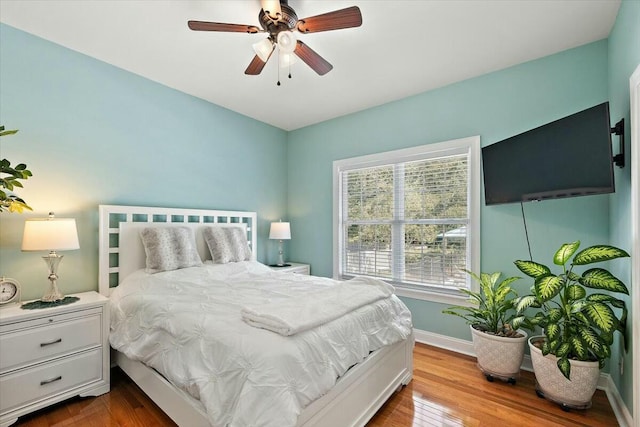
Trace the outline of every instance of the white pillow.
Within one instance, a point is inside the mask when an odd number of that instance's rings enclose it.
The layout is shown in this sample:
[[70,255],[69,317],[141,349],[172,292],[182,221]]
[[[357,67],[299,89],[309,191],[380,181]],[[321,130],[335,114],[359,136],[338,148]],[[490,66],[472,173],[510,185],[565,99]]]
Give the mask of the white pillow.
[[246,236],[246,231],[240,227],[206,227],[203,231],[203,237],[208,246],[214,263],[221,264],[250,260],[252,255]]
[[142,229],[140,234],[144,247],[146,255],[146,269],[147,273],[155,273],[202,265],[202,262],[196,248],[194,231],[187,227],[150,227]]

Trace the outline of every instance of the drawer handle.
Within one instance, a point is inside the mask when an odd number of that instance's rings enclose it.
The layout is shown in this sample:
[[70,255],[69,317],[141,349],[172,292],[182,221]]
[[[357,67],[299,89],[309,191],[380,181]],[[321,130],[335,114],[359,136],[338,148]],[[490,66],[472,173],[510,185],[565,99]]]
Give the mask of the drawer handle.
[[46,346],[62,342],[62,338],[58,338],[58,339],[51,341],[43,343],[40,344],[41,347],[46,347]]
[[62,376],[60,376],[46,380],[41,381],[40,384],[42,386],[52,383],[56,381],[58,381],[62,379]]

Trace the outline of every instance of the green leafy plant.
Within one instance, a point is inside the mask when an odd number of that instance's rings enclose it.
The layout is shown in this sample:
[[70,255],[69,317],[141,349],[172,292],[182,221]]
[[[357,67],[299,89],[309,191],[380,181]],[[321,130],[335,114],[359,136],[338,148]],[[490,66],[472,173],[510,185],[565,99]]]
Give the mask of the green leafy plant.
[[[562,267],[562,272],[556,275],[545,265],[533,261],[519,260],[514,262],[521,272],[534,279],[535,282],[531,289],[532,294],[519,298],[516,304],[517,311],[521,316],[528,307],[540,309],[531,317],[527,317],[530,323],[543,328],[545,339],[540,348],[543,355],[552,354],[558,357],[557,366],[566,378],[570,380],[571,366],[569,360],[598,361],[601,368],[610,356],[615,332],[621,332],[624,339],[627,316],[627,309],[624,301],[613,296],[609,293],[628,294],[628,290],[624,283],[603,268],[590,268],[579,275],[573,271],[575,266],[582,266],[629,256],[624,250],[612,246],[602,245],[591,246],[574,255],[580,245],[580,241],[563,244],[554,255],[553,260],[554,264]],[[586,288],[596,289],[595,293],[587,294]],[[621,316],[617,316],[615,310],[620,310]]]
[[473,292],[462,287],[460,291],[467,295],[473,306],[453,306],[443,310],[444,314],[455,315],[464,319],[477,330],[501,336],[513,337],[518,336],[517,329],[521,326],[528,328],[527,318],[523,316],[516,317],[516,312],[514,303],[517,294],[510,285],[521,277],[509,277],[499,282],[502,273],[496,272],[490,274],[482,272],[479,276],[471,271],[465,270],[480,286],[480,292]]
[[[23,188],[21,180],[25,180],[33,175],[27,168],[26,164],[20,163],[13,168],[7,158],[0,160],[0,212],[8,211],[21,213],[25,209],[32,210],[23,199],[17,196],[13,191],[16,187]],[[15,134],[19,130],[5,130],[5,126],[0,126],[0,136],[5,136]]]

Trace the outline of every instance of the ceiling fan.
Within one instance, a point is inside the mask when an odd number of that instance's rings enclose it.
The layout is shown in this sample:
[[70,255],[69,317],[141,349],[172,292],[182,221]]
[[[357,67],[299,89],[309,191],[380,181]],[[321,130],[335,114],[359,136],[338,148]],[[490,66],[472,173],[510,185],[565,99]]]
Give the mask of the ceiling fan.
[[328,73],[333,67],[329,62],[296,37],[295,31],[302,33],[310,33],[357,27],[362,24],[362,16],[359,8],[355,6],[302,19],[298,19],[295,10],[288,5],[288,0],[261,0],[261,9],[258,16],[261,28],[253,25],[232,24],[192,20],[188,21],[188,27],[195,31],[211,31],[224,32],[269,33],[268,37],[253,45],[256,54],[245,71],[247,75],[259,75],[277,46],[279,50],[279,58],[280,66],[290,65],[295,59],[294,54],[320,75]]

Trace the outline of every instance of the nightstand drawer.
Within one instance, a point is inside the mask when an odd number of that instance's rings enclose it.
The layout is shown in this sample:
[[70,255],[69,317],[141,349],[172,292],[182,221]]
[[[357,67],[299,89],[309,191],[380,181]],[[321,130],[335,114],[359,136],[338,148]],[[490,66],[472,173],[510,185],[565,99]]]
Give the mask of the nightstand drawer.
[[310,275],[310,265],[306,264],[293,262],[289,262],[287,265],[283,266],[272,265],[268,266],[274,271],[306,275]]
[[295,274],[309,275],[310,273],[310,266],[308,265],[300,265],[302,266],[297,266],[289,271]]
[[10,374],[0,376],[0,412],[13,409],[19,406],[24,406],[49,397],[61,392],[66,392],[98,380],[102,379],[102,348],[97,348],[92,350],[33,367],[28,369],[20,370]]
[[23,329],[0,335],[0,373],[23,366],[50,358],[63,355],[74,351],[78,351],[96,346],[100,346],[102,342],[101,326],[102,319],[98,313],[87,317],[77,317],[73,319],[59,322],[56,317],[52,317],[56,321],[48,322],[42,326]]

